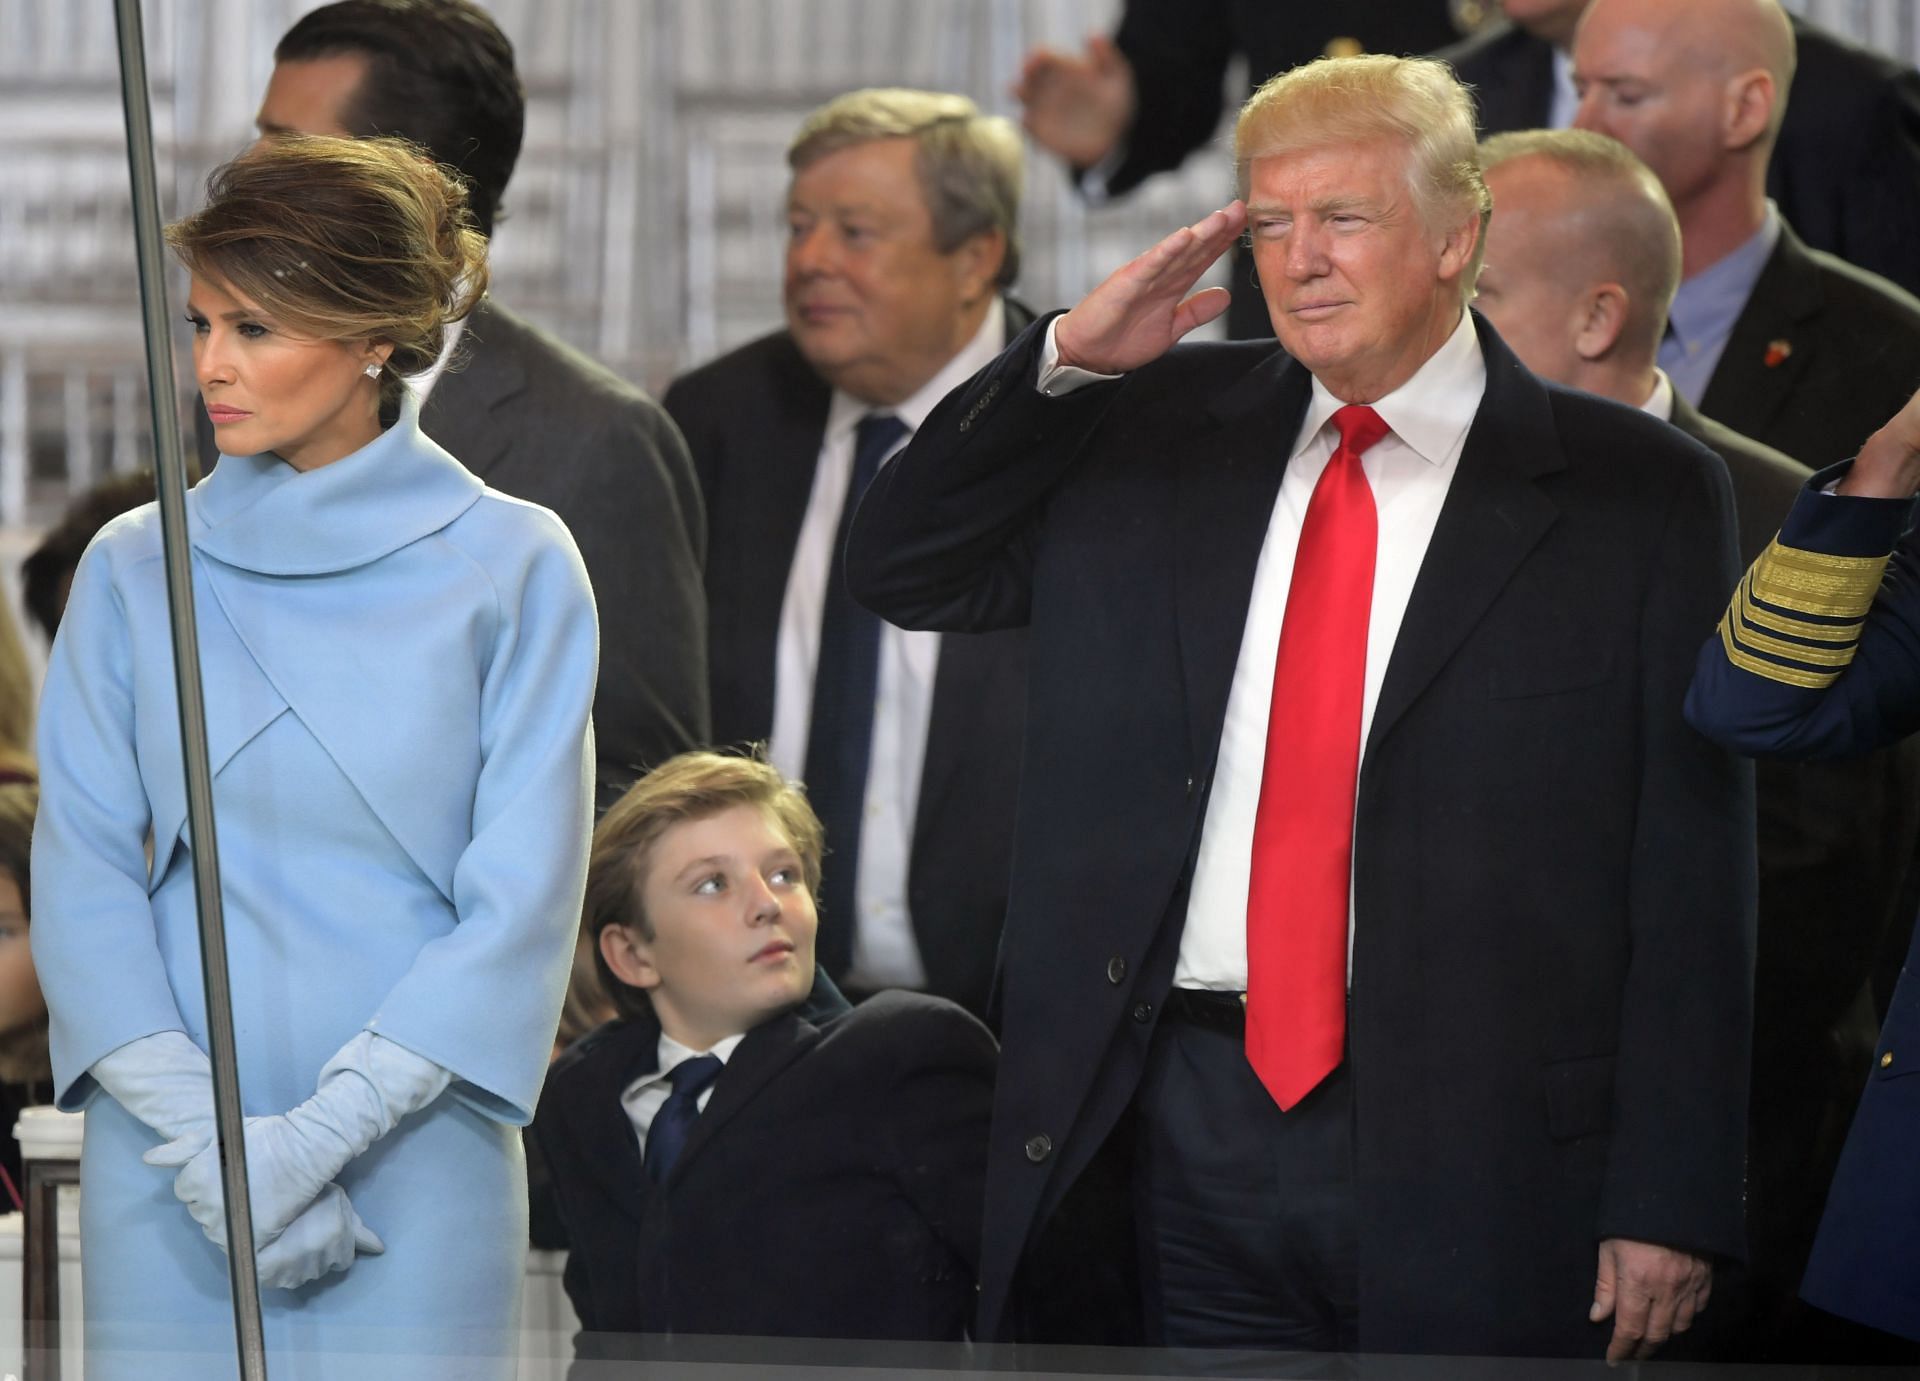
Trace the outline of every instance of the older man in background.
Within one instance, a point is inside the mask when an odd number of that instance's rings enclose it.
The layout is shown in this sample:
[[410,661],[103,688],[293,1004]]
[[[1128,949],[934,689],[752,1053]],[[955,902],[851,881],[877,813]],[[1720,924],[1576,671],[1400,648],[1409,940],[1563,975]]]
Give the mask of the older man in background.
[[[1752,1360],[1843,1359],[1808,1333],[1796,1293],[1848,1121],[1865,1079],[1876,1033],[1869,988],[1874,956],[1901,909],[1901,882],[1920,836],[1920,739],[1906,741],[1841,763],[1762,762],[1758,767],[1759,910],[1748,1172],[1749,1273],[1733,1276],[1716,1313],[1716,1355]],[[1653,173],[1618,142],[1591,132],[1564,130],[1498,135],[1482,147],[1495,204],[1478,305],[1530,368],[1550,379],[1642,407],[1719,452],[1732,478],[1744,562],[1758,560],[1811,475],[1806,468],[1705,418],[1675,393],[1655,360],[1681,263],[1680,231],[1667,197]]]
[[[1739,1256],[1752,928],[1752,779],[1679,719],[1694,652],[1734,575],[1733,519],[1724,470],[1708,450],[1631,408],[1542,385],[1467,308],[1488,208],[1466,91],[1434,61],[1360,57],[1309,64],[1266,83],[1242,112],[1235,144],[1246,199],[1176,233],[1111,277],[1070,312],[1034,328],[936,411],[866,497],[848,551],[854,594],[905,627],[1032,628],[1033,689],[1004,968],[1004,1051],[989,1158],[980,1333],[1022,1332],[1018,1297],[1068,1268],[1040,1245],[1075,1193],[1127,1155],[1148,1338],[1174,1346],[1644,1357],[1705,1306],[1714,1260]],[[1245,226],[1279,345],[1175,346],[1226,303],[1192,286]]]
[[1024,702],[1025,640],[1018,632],[976,637],[893,631],[849,599],[839,572],[847,524],[875,470],[914,433],[941,397],[994,357],[1032,315],[1005,294],[1019,271],[1018,211],[1023,162],[1016,130],[958,95],[908,90],[863,90],[832,101],[805,119],[789,149],[784,328],[676,379],[664,402],[687,436],[707,500],[711,540],[706,580],[715,740],[768,740],[773,763],[804,782],[829,838],[818,952],[821,966],[855,997],[886,986],[928,990],[985,1014],[1004,912]]

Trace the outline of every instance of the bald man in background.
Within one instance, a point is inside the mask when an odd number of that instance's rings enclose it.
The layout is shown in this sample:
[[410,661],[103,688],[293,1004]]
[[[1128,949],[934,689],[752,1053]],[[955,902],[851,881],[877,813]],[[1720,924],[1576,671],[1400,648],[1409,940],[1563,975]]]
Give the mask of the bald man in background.
[[[1876,950],[1901,912],[1901,883],[1920,836],[1920,740],[1909,739],[1862,758],[1821,763],[1761,762],[1758,773],[1759,908],[1748,1169],[1749,1268],[1729,1270],[1716,1292],[1720,1314],[1709,1324],[1715,1356],[1755,1361],[1836,1359],[1834,1338],[1809,1336],[1809,1320],[1795,1297],[1848,1122],[1868,1071],[1876,1029],[1868,989]],[[1500,135],[1483,144],[1483,161],[1495,204],[1476,304],[1528,367],[1550,380],[1615,399],[1660,416],[1721,454],[1733,482],[1742,558],[1749,566],[1768,545],[1811,473],[1807,468],[1704,417],[1674,390],[1655,360],[1682,263],[1680,230],[1667,195],[1650,170],[1617,140],[1565,129]]]
[[[1805,242],[1920,293],[1920,74],[1912,66],[1790,15],[1800,55],[1786,118],[1770,162],[1767,189]],[[1589,0],[1506,0],[1504,21],[1438,52],[1474,88],[1482,134],[1571,125],[1577,108],[1570,52],[1576,28]]]
[[1807,247],[1766,193],[1767,170],[1796,66],[1795,36],[1777,0],[1592,0],[1575,37],[1574,76],[1581,98],[1576,124],[1620,139],[1655,171],[1673,204],[1682,231],[1682,276],[1658,359],[1679,392],[1708,416],[1816,468],[1850,455],[1920,384],[1920,302],[1888,281]]
[[1681,236],[1671,204],[1654,174],[1617,140],[1581,130],[1537,130],[1497,135],[1481,147],[1496,207],[1476,304],[1531,369],[1552,381],[1615,399],[1664,419],[1720,454],[1734,483],[1742,560],[1750,565],[1776,531],[1811,470],[1789,457],[1705,417],[1672,387],[1656,358],[1682,268]]

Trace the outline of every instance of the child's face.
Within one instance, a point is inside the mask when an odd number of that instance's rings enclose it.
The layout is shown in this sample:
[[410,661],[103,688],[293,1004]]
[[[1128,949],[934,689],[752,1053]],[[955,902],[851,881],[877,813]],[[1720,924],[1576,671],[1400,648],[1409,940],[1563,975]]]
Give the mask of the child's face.
[[655,842],[641,900],[655,933],[649,941],[634,927],[610,927],[602,934],[610,965],[622,979],[647,989],[666,1035],[701,1050],[804,1001],[812,986],[817,917],[799,855],[775,819],[759,807],[741,804],[709,818],[674,825]]
[[11,1034],[45,1019],[46,1009],[31,958],[27,917],[17,882],[9,872],[0,868],[0,1035]]

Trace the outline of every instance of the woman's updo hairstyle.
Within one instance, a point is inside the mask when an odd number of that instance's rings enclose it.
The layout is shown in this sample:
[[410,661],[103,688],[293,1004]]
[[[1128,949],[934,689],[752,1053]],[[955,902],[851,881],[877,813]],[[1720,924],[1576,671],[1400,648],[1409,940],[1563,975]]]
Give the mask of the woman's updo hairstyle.
[[430,369],[441,352],[447,323],[467,316],[484,293],[488,279],[485,239],[474,229],[462,181],[416,146],[395,138],[354,139],[290,134],[263,140],[210,175],[205,208],[167,227],[167,241],[191,273],[223,282],[283,327],[318,340],[389,342],[394,347],[380,378],[382,406],[397,405],[404,386],[401,378]]

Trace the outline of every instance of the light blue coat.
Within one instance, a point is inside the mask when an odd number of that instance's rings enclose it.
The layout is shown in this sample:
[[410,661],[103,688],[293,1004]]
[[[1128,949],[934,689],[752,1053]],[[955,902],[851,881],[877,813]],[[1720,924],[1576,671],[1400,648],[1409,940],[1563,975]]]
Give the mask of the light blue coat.
[[[464,1354],[447,1375],[496,1375],[475,1361],[511,1349],[525,1252],[525,1185],[516,1126],[529,1120],[551,1050],[580,911],[589,828],[596,633],[591,593],[571,537],[551,513],[492,492],[420,432],[412,412],[361,452],[304,475],[271,456],[227,457],[187,498],[243,1101],[248,1114],[279,1113],[312,1093],[321,1064],[367,1026],[452,1071],[453,1088],[347,1169],[339,1181],[388,1251],[297,1291],[265,1291],[270,1345],[306,1354],[355,1354],[337,1366],[281,1355],[274,1376],[381,1375],[380,1356],[406,1377],[438,1375],[419,1354]],[[171,1176],[138,1160],[159,1138],[100,1092],[87,1070],[101,1056],[138,1037],[175,1028],[208,1045],[158,515],[151,505],[110,523],[83,557],[51,659],[40,715],[41,809],[34,844],[34,951],[50,1010],[58,1102],[88,1111],[82,1202],[89,1376],[167,1374],[150,1353],[173,1350],[180,1375],[211,1375],[187,1354],[233,1355],[225,1262],[171,1194]]]

